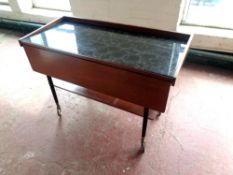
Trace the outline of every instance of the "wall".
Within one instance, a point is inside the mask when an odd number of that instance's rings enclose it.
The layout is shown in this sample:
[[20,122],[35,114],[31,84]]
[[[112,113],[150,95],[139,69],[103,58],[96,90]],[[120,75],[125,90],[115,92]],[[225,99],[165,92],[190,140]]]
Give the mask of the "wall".
[[[184,3],[183,0],[70,0],[72,10],[72,14],[70,13],[52,13],[48,11],[35,11],[30,9],[30,2],[32,0],[9,0],[13,9],[13,12],[0,11],[0,17],[14,19],[29,21],[40,22],[47,22],[56,17],[64,15],[70,15],[79,16],[85,18],[95,19],[129,24],[174,31],[180,31],[189,33],[198,31],[199,34],[195,35],[192,45],[193,48],[197,48],[222,51],[233,52],[233,39],[229,36],[233,36],[233,31],[226,31],[220,30],[213,32],[209,29],[203,33],[199,30],[194,30],[186,27],[184,31],[181,27],[177,27],[179,23],[182,12],[180,10]],[[28,1],[29,3],[25,3]]]
[[91,0],[78,0],[74,1],[74,5],[73,9],[74,11],[74,15],[90,18],[110,21],[123,23],[136,25],[149,27],[162,29],[171,30],[175,31],[176,29],[177,20],[179,15],[180,4],[180,0],[132,0]]

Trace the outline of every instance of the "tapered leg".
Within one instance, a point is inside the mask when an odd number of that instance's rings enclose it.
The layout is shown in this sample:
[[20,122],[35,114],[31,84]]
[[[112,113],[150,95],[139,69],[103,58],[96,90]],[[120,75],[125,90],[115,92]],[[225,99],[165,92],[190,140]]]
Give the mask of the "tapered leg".
[[57,96],[53,82],[51,77],[49,76],[47,76],[48,81],[53,97],[55,102],[57,106],[57,113],[60,118],[61,116],[61,110],[59,102]]
[[144,152],[145,150],[145,138],[146,134],[147,124],[149,112],[149,108],[144,107],[146,108],[144,108],[143,121],[142,131],[141,146],[141,151]]

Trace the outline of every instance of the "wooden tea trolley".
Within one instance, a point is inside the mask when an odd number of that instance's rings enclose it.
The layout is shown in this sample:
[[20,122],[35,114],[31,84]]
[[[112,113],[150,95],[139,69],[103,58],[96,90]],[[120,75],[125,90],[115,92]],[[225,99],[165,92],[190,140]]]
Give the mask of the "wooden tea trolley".
[[142,134],[141,143],[141,150],[144,151],[144,140],[146,132],[149,109],[164,112],[166,108],[170,87],[174,85],[179,72],[184,61],[192,38],[192,35],[178,33],[146,28],[106,22],[69,17],[62,17],[52,22],[29,34],[19,40],[20,44],[24,49],[31,65],[33,70],[46,75],[57,107],[58,116],[61,116],[61,110],[55,89],[55,86],[112,105],[143,116]]

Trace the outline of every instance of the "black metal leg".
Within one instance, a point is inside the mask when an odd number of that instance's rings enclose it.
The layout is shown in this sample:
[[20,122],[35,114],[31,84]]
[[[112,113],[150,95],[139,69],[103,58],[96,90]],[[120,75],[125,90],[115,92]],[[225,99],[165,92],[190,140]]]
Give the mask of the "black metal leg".
[[143,121],[142,131],[141,146],[141,151],[144,152],[145,150],[145,138],[146,134],[147,124],[149,113],[149,108],[144,107],[146,108],[144,108]]
[[57,106],[57,113],[60,118],[61,116],[61,110],[59,102],[57,96],[53,82],[51,77],[49,76],[47,76],[48,81],[53,97],[55,102]]

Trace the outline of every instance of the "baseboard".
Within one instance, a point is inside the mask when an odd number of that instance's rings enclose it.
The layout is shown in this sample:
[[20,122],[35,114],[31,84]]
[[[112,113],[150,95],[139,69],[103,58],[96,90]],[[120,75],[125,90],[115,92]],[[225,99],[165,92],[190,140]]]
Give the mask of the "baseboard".
[[14,30],[24,33],[29,33],[35,30],[44,25],[44,24],[29,22],[15,20],[0,18],[0,28],[12,30]]

